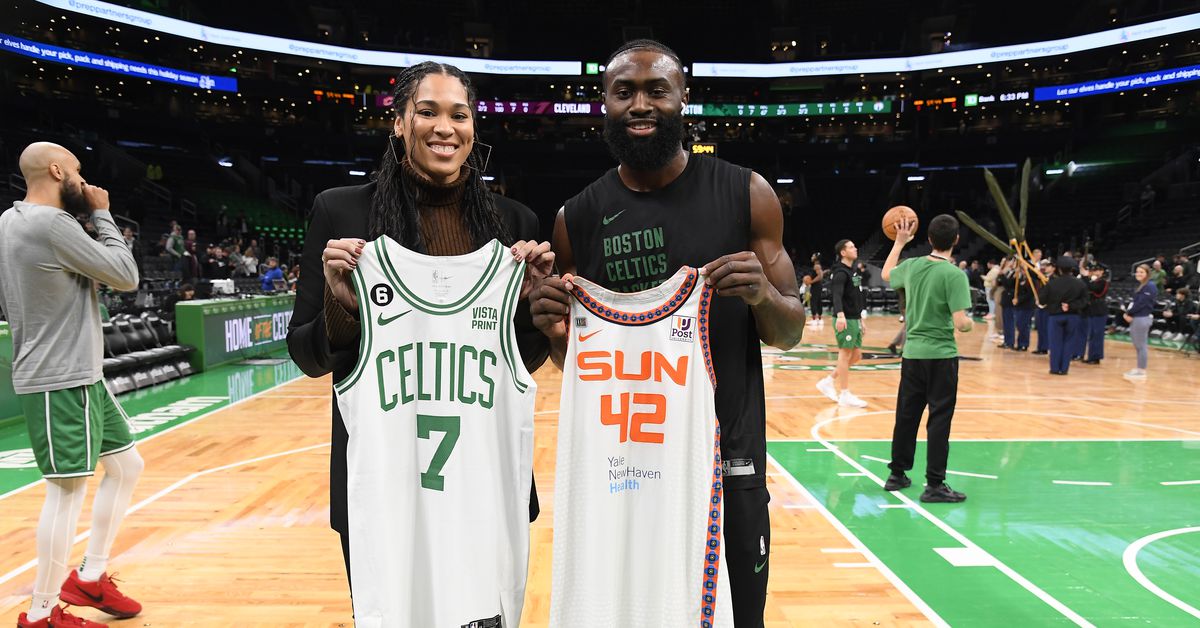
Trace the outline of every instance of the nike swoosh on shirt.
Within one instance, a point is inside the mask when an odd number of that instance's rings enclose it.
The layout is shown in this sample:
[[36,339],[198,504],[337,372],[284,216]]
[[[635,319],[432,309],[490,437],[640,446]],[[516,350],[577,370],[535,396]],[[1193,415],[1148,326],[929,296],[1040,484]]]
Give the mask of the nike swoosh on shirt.
[[384,326],[405,315],[411,312],[413,310],[409,310],[391,317],[385,318],[381,313],[376,321],[379,326]]
[[627,210],[622,210],[611,216],[605,216],[602,221],[603,225],[607,225],[618,218],[622,214]]
[[583,342],[589,339],[593,336],[597,334],[603,330],[598,330],[588,334],[579,334],[578,337],[579,342]]
[[765,557],[762,563],[757,563],[754,570],[755,574],[760,573],[766,564],[768,559]]

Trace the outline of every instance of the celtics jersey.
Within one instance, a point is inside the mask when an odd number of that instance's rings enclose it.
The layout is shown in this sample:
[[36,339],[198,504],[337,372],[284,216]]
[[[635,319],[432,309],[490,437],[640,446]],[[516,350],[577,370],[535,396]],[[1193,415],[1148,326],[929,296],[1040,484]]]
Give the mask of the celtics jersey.
[[585,279],[576,278],[563,376],[555,482],[553,557],[550,626],[559,628],[693,626],[732,627],[731,600],[722,562],[722,471],[719,427],[715,410],[709,323],[712,293],[695,268],[685,267],[653,289],[627,294],[612,293]]
[[348,432],[347,473],[350,555],[355,621],[358,627],[469,628],[517,628],[521,618],[528,556],[528,509],[532,471],[534,384],[518,355],[512,322],[525,269],[495,240],[471,254],[434,258],[408,250],[385,236],[365,245],[353,275],[362,327],[359,360],[350,375],[335,384],[337,401]]

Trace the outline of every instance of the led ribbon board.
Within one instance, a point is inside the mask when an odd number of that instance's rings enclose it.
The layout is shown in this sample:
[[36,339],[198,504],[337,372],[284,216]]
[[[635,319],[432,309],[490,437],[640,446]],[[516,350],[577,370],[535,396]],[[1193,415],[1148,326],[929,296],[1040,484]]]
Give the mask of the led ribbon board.
[[754,118],[834,115],[857,115],[890,113],[892,109],[892,101],[847,101],[843,102],[813,103],[738,104],[689,104],[685,111],[685,115],[707,117],[750,117]]
[[539,101],[479,101],[475,107],[478,113],[530,115],[603,115],[605,109],[603,103],[593,102],[561,102]]
[[1034,100],[1039,101],[1068,99],[1127,90],[1143,89],[1176,83],[1200,80],[1200,64],[1178,68],[1161,70],[1133,75],[1101,79],[1068,85],[1037,87],[1034,91]]
[[1063,39],[980,49],[906,57],[790,63],[693,63],[691,75],[695,77],[727,77],[768,78],[906,72],[1002,62],[1019,61],[1052,56],[1063,56],[1089,50],[1182,33],[1200,28],[1200,12],[1188,15]]
[[581,61],[544,61],[498,60],[365,50],[269,36],[217,28],[167,17],[96,0],[36,0],[40,3],[67,11],[126,25],[219,45],[270,52],[292,56],[384,67],[407,67],[426,61],[452,64],[469,73],[510,75],[577,76],[582,74],[583,69]]
[[114,73],[127,76],[199,89],[232,92],[238,92],[237,80],[233,78],[212,76],[113,57],[94,54],[82,51],[43,44],[0,33],[0,50],[45,61]]

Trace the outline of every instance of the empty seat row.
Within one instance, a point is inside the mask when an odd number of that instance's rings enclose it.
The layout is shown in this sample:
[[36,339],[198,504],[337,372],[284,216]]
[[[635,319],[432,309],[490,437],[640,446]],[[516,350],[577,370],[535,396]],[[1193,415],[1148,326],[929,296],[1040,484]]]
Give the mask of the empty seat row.
[[126,314],[119,315],[102,325],[105,353],[103,364],[104,373],[113,392],[118,394],[191,374],[193,370],[187,358],[194,348],[187,346],[175,344],[169,325],[153,312],[144,312],[138,316]]

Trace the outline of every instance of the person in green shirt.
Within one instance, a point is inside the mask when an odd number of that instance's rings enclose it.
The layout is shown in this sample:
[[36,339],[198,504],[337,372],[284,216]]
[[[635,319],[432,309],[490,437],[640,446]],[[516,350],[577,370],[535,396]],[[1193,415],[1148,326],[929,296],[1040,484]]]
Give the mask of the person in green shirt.
[[883,267],[882,276],[895,290],[905,290],[907,338],[902,351],[901,381],[899,385],[892,445],[891,473],[883,488],[890,491],[906,488],[912,483],[905,473],[913,468],[916,439],[923,411],[929,408],[926,489],[919,499],[923,502],[963,502],[967,497],[945,485],[950,429],[956,403],[959,365],[955,331],[969,332],[974,326],[967,313],[972,305],[968,277],[954,265],[951,254],[958,242],[959,222],[952,216],[943,213],[931,220],[927,236],[933,249],[930,255],[899,261],[901,251],[913,237],[914,225],[906,220],[898,226],[894,245]]

